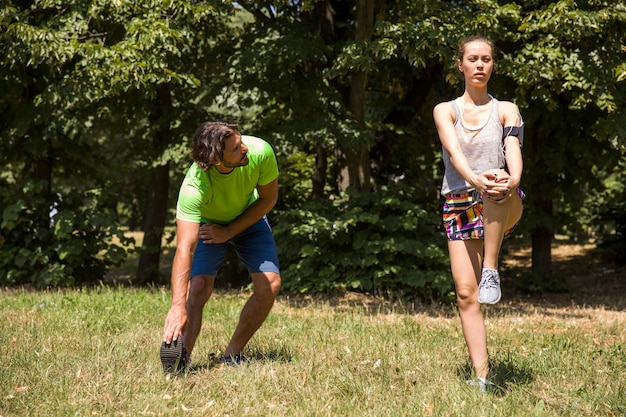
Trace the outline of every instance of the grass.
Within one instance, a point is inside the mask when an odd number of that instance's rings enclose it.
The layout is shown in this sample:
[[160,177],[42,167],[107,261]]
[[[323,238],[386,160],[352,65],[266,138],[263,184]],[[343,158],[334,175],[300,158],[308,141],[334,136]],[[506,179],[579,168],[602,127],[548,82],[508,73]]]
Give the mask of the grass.
[[237,293],[217,292],[206,306],[203,327],[193,359],[195,367],[185,376],[168,380],[162,373],[158,352],[163,321],[169,307],[170,295],[167,290],[100,287],[82,290],[41,292],[8,289],[0,293],[0,416],[386,416],[626,416],[626,338],[624,330],[625,312],[583,307],[541,308],[521,303],[485,308],[494,382],[499,386],[494,395],[482,396],[463,382],[471,375],[457,314],[452,308],[406,306],[358,297],[329,300],[279,298],[271,315],[244,352],[252,360],[237,368],[217,364],[215,359],[226,345],[247,295]]

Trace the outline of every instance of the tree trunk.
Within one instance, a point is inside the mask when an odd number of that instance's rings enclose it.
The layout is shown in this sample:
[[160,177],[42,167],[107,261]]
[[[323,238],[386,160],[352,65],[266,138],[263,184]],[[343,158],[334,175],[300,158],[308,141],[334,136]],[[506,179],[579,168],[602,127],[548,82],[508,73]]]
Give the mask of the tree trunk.
[[141,254],[139,260],[137,272],[137,281],[142,284],[149,282],[157,283],[161,281],[159,275],[159,271],[161,248],[161,242],[164,230],[167,209],[169,182],[169,162],[155,167],[151,175],[150,190],[144,224],[144,235]]
[[538,227],[531,232],[532,240],[532,271],[541,276],[547,276],[551,275],[551,246],[552,236],[549,230],[545,227]]
[[325,149],[317,140],[314,144],[315,152],[315,164],[314,171],[312,177],[312,199],[324,198],[324,190],[326,183],[327,155]]
[[[143,230],[144,237],[137,270],[137,282],[142,284],[149,282],[160,283],[159,271],[161,248],[161,242],[164,230],[167,213],[169,182],[169,162],[165,162],[152,169],[150,185]],[[171,135],[169,124],[169,117],[172,113],[172,106],[170,92],[167,86],[159,86],[157,90],[157,95],[154,109],[150,117],[150,123],[159,126],[155,134],[155,139],[153,145],[156,155],[160,157],[167,148]]]
[[[552,235],[553,231],[549,225],[549,220],[553,215],[553,201],[549,194],[538,191],[546,184],[557,184],[557,179],[546,173],[550,173],[550,169],[542,155],[546,154],[546,142],[551,136],[550,132],[544,131],[544,121],[542,115],[534,122],[528,145],[525,149],[525,159],[532,161],[532,168],[533,172],[529,177],[530,192],[537,195],[535,202],[536,217],[541,220],[539,224],[531,230],[532,250],[532,263],[531,268],[532,272],[540,276],[547,277],[552,274],[551,251]],[[541,173],[538,178],[536,173]]]
[[[337,182],[339,192],[344,191],[348,186],[352,186],[361,191],[368,191],[370,187],[371,169],[369,159],[369,146],[360,144],[356,149],[350,149],[340,145],[336,149],[335,154],[338,166],[338,173]],[[348,105],[356,123],[364,126],[365,120],[365,96],[367,85],[367,72],[356,68],[352,73]],[[355,27],[355,41],[364,42],[371,40],[374,22],[374,8],[373,0],[357,0]]]
[[[532,243],[532,271],[541,276],[548,276],[552,273],[551,264],[551,252],[552,232],[547,226],[539,226],[531,231]],[[544,213],[543,219],[552,213],[552,205],[553,203],[551,198],[541,198],[536,201],[537,208]]]

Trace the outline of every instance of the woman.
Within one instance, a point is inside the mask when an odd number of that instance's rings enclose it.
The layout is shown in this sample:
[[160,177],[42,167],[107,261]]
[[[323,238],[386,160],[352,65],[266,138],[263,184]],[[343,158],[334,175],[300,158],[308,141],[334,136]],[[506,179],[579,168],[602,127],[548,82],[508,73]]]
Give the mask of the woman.
[[459,46],[457,65],[464,77],[465,87],[463,95],[452,101],[440,103],[434,108],[433,116],[442,146],[445,171],[441,192],[446,198],[443,211],[452,273],[455,284],[463,332],[475,372],[476,378],[468,382],[484,391],[492,389],[493,385],[488,380],[488,358],[485,326],[480,303],[493,304],[500,300],[500,281],[498,271],[498,258],[503,237],[511,232],[521,217],[523,194],[519,188],[523,165],[521,151],[523,135],[523,123],[517,106],[510,102],[498,101],[488,93],[487,85],[494,68],[494,49],[491,41],[481,36],[474,36],[462,40]]

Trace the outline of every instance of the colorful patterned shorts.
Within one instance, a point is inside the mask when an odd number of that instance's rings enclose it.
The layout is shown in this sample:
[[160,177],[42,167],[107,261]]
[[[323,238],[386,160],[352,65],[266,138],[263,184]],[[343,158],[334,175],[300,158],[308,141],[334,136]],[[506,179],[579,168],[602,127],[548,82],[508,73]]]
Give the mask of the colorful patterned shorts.
[[[482,211],[483,207],[482,197],[476,192],[470,192],[459,194],[448,194],[443,207],[443,222],[446,232],[448,240],[458,240],[483,239],[484,235]],[[524,192],[518,188],[517,193],[523,201],[525,197]],[[517,225],[515,225],[505,232],[505,236],[511,234]]]

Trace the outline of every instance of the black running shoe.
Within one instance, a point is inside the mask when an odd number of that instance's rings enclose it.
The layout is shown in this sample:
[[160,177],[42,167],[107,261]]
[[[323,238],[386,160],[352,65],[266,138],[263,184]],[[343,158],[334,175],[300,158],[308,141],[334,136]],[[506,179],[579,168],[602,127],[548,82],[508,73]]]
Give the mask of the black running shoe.
[[242,362],[246,361],[246,357],[245,357],[241,354],[235,354],[233,355],[224,355],[219,358],[220,361],[225,364],[231,366],[237,366],[242,364]]
[[177,340],[173,340],[170,344],[163,341],[160,348],[160,357],[163,367],[164,372],[170,374],[175,374],[185,370],[188,361],[187,357],[187,353],[183,345],[183,339],[181,334]]

